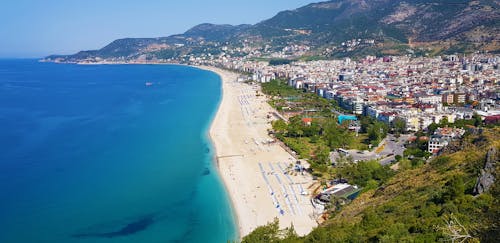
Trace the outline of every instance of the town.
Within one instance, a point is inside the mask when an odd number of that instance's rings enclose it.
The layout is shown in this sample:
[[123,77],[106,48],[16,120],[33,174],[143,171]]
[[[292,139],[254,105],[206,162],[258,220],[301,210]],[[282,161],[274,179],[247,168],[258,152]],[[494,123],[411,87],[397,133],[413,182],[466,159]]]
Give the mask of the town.
[[[79,60],[79,64],[110,63],[143,64],[168,63],[217,68],[237,73],[234,83],[247,83],[255,93],[238,102],[248,104],[248,97],[263,95],[274,111],[267,114],[267,121],[273,128],[268,130],[271,139],[266,139],[263,144],[278,144],[297,160],[295,166],[282,171],[284,176],[301,174],[306,169],[313,180],[302,197],[309,197],[314,210],[310,217],[320,224],[367,191],[382,188],[396,173],[410,169],[418,169],[436,159],[471,133],[481,133],[477,127],[497,126],[500,122],[499,80],[500,76],[500,55],[477,52],[472,54],[428,55],[421,48],[407,49],[407,55],[358,56],[352,54],[361,48],[370,47],[376,44],[376,39],[351,39],[318,52],[303,44],[288,44],[282,47],[252,45],[251,41],[245,40],[235,46],[228,43],[200,42],[200,51],[173,57],[162,57],[143,55],[131,58],[90,58]],[[333,52],[346,54],[344,58],[334,59]],[[266,171],[261,167],[262,174],[267,182]],[[292,207],[294,200],[282,204]],[[254,114],[246,110],[245,117]],[[275,204],[280,206],[278,199],[274,199]],[[174,48],[182,48],[181,43]],[[273,169],[268,173],[275,174]]]
[[[341,146],[336,150],[330,151],[328,163],[338,167],[347,156],[351,162],[366,161],[370,163],[375,161],[383,166],[387,165],[394,169],[419,166],[434,157],[455,140],[462,138],[467,129],[480,125],[489,125],[498,124],[500,120],[500,106],[498,93],[500,72],[498,66],[499,56],[475,53],[474,55],[449,55],[433,57],[389,56],[382,57],[368,56],[358,60],[353,59],[283,62],[278,63],[250,60],[243,57],[231,58],[225,55],[218,58],[191,58],[189,64],[214,66],[242,73],[237,81],[264,84],[281,80],[288,86],[300,92],[314,94],[322,98],[336,103],[339,107],[330,111],[339,117],[338,123],[342,124],[344,119],[348,121],[349,131],[358,133],[361,129],[360,118],[366,117],[385,124],[390,127],[402,126],[400,130],[387,135],[379,144],[370,144],[370,149],[348,148]],[[370,185],[338,178],[347,169],[343,168],[334,169],[336,175],[324,176],[328,171],[315,164],[314,170],[324,172],[315,174],[327,178],[323,190],[314,192],[314,196],[311,201],[319,214],[327,217],[329,210],[339,210],[341,206],[357,197],[363,186],[365,191]],[[312,117],[321,117],[319,109],[305,107],[300,103],[301,109],[290,108],[297,97],[292,94],[282,98],[286,100],[285,104],[279,107],[277,117],[288,122],[296,116],[301,117],[305,126],[311,126]],[[292,153],[300,153],[293,145],[281,137],[284,143],[292,149]],[[310,150],[312,164],[318,155],[318,150]],[[284,57],[275,53],[274,57]],[[305,49],[297,48],[300,53]],[[377,183],[383,184],[384,178]],[[390,173],[386,166],[385,173]],[[380,166],[379,171],[385,171]],[[400,137],[400,133],[406,134]]]
[[[357,61],[346,58],[341,60],[299,61],[281,65],[271,65],[263,61],[250,61],[240,57],[236,58],[223,57],[216,59],[207,59],[201,58],[191,59],[191,64],[215,66],[248,74],[240,76],[240,81],[253,80],[262,83],[277,79],[285,79],[291,87],[305,92],[314,93],[323,98],[337,101],[343,111],[356,115],[369,116],[390,125],[398,120],[404,123],[404,131],[411,132],[426,130],[433,123],[438,124],[443,121],[453,123],[458,120],[471,120],[477,114],[485,124],[494,124],[500,122],[500,105],[498,101],[498,84],[500,76],[499,66],[500,56],[478,54],[476,55],[450,55],[435,57],[388,56],[384,57],[367,56]],[[429,152],[436,153],[450,140],[452,136],[443,136],[438,132],[429,145]]]

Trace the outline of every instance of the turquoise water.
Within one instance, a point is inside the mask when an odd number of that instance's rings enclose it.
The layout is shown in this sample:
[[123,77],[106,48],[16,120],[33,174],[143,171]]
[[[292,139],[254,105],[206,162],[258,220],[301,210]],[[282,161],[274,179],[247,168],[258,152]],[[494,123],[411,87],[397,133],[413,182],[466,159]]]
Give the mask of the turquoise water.
[[81,242],[224,242],[238,238],[229,201],[214,165],[212,150],[207,131],[220,99],[221,81],[216,74],[189,67],[169,65],[80,65],[39,63],[34,60],[0,60],[0,193],[0,242]]

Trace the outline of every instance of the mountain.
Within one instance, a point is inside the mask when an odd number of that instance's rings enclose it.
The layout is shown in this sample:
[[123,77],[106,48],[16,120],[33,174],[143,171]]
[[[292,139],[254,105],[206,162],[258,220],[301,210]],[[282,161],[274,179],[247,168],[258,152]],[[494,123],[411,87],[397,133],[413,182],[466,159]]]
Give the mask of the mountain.
[[239,34],[244,32],[252,28],[252,25],[239,25],[235,26],[231,25],[218,25],[206,23],[205,24],[201,24],[194,27],[185,32],[183,36],[190,38],[198,38],[203,39],[207,41],[218,41],[222,42],[231,40],[233,38],[238,37]]
[[470,31],[482,28],[495,31],[489,36],[498,38],[500,23],[499,1],[483,0],[479,1],[461,0],[412,0],[404,1],[382,0],[337,0],[312,4],[295,10],[282,12],[270,19],[255,25],[259,29],[271,28],[276,29],[306,29],[311,30],[314,36],[319,37],[323,40],[334,40],[346,37],[373,37],[380,35],[394,38],[402,41],[411,40],[422,42],[438,41],[456,37],[466,37],[464,34]]
[[[407,44],[411,47],[416,46],[432,46],[452,51],[481,50],[498,51],[500,38],[500,20],[499,1],[492,1],[446,0],[442,1],[430,0],[410,0],[404,1],[382,0],[336,0],[311,4],[295,10],[280,12],[275,17],[257,24],[254,28],[264,39],[278,43],[287,43],[298,41],[320,47],[353,39],[375,39],[379,43],[383,43],[386,49],[403,44]],[[289,30],[303,30],[301,32]]]
[[250,43],[255,46],[271,45],[272,47],[279,48],[292,44],[303,44],[311,46],[318,54],[322,50],[352,39],[373,39],[376,44],[365,47],[380,52],[396,53],[407,48],[422,47],[435,50],[435,53],[446,52],[458,52],[475,50],[500,51],[500,0],[408,0],[404,1],[382,0],[335,0],[325,2],[315,3],[293,10],[284,11],[269,19],[253,25],[216,25],[207,23],[196,26],[182,34],[168,37],[152,38],[120,39],[99,50],[82,52],[68,56],[50,56],[48,60],[74,61],[91,58],[120,58],[124,59],[145,58],[174,58],[182,55],[202,52],[207,49],[211,53],[218,53],[222,43],[239,46],[243,43]]

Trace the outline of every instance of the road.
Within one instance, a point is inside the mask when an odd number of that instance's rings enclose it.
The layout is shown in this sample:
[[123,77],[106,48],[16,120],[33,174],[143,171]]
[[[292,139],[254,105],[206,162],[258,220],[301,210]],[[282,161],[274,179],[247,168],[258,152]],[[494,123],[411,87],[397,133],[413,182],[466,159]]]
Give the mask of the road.
[[[381,164],[385,165],[389,164],[395,160],[395,156],[398,155],[402,156],[405,149],[404,145],[410,136],[411,135],[402,135],[398,138],[391,134],[388,134],[386,138],[382,140],[379,146],[371,151],[348,150],[349,154],[355,162],[359,161],[363,161],[375,159],[379,159]],[[338,152],[334,152],[331,157],[332,161],[339,157]],[[378,148],[384,146],[383,150],[378,153],[374,152],[379,150]]]
[[404,151],[405,149],[404,145],[407,141],[410,136],[411,135],[402,135],[398,138],[394,137],[394,135],[390,134],[386,137],[385,141],[385,145],[384,149],[380,154],[380,155],[383,159],[380,161],[382,165],[386,165],[391,163],[394,159],[395,161],[395,156],[398,155],[403,156]]

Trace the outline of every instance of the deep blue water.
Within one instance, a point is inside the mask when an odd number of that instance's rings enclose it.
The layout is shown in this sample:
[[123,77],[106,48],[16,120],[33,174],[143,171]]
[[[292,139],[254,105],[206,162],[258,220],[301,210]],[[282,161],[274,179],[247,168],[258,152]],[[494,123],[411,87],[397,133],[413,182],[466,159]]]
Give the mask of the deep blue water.
[[[35,60],[0,60],[0,243],[19,242],[110,242],[224,242],[238,238],[228,198],[214,166],[212,150],[207,131],[220,99],[220,79],[216,74],[184,66],[164,65],[80,65],[39,63]],[[154,83],[147,87],[146,82]]]

